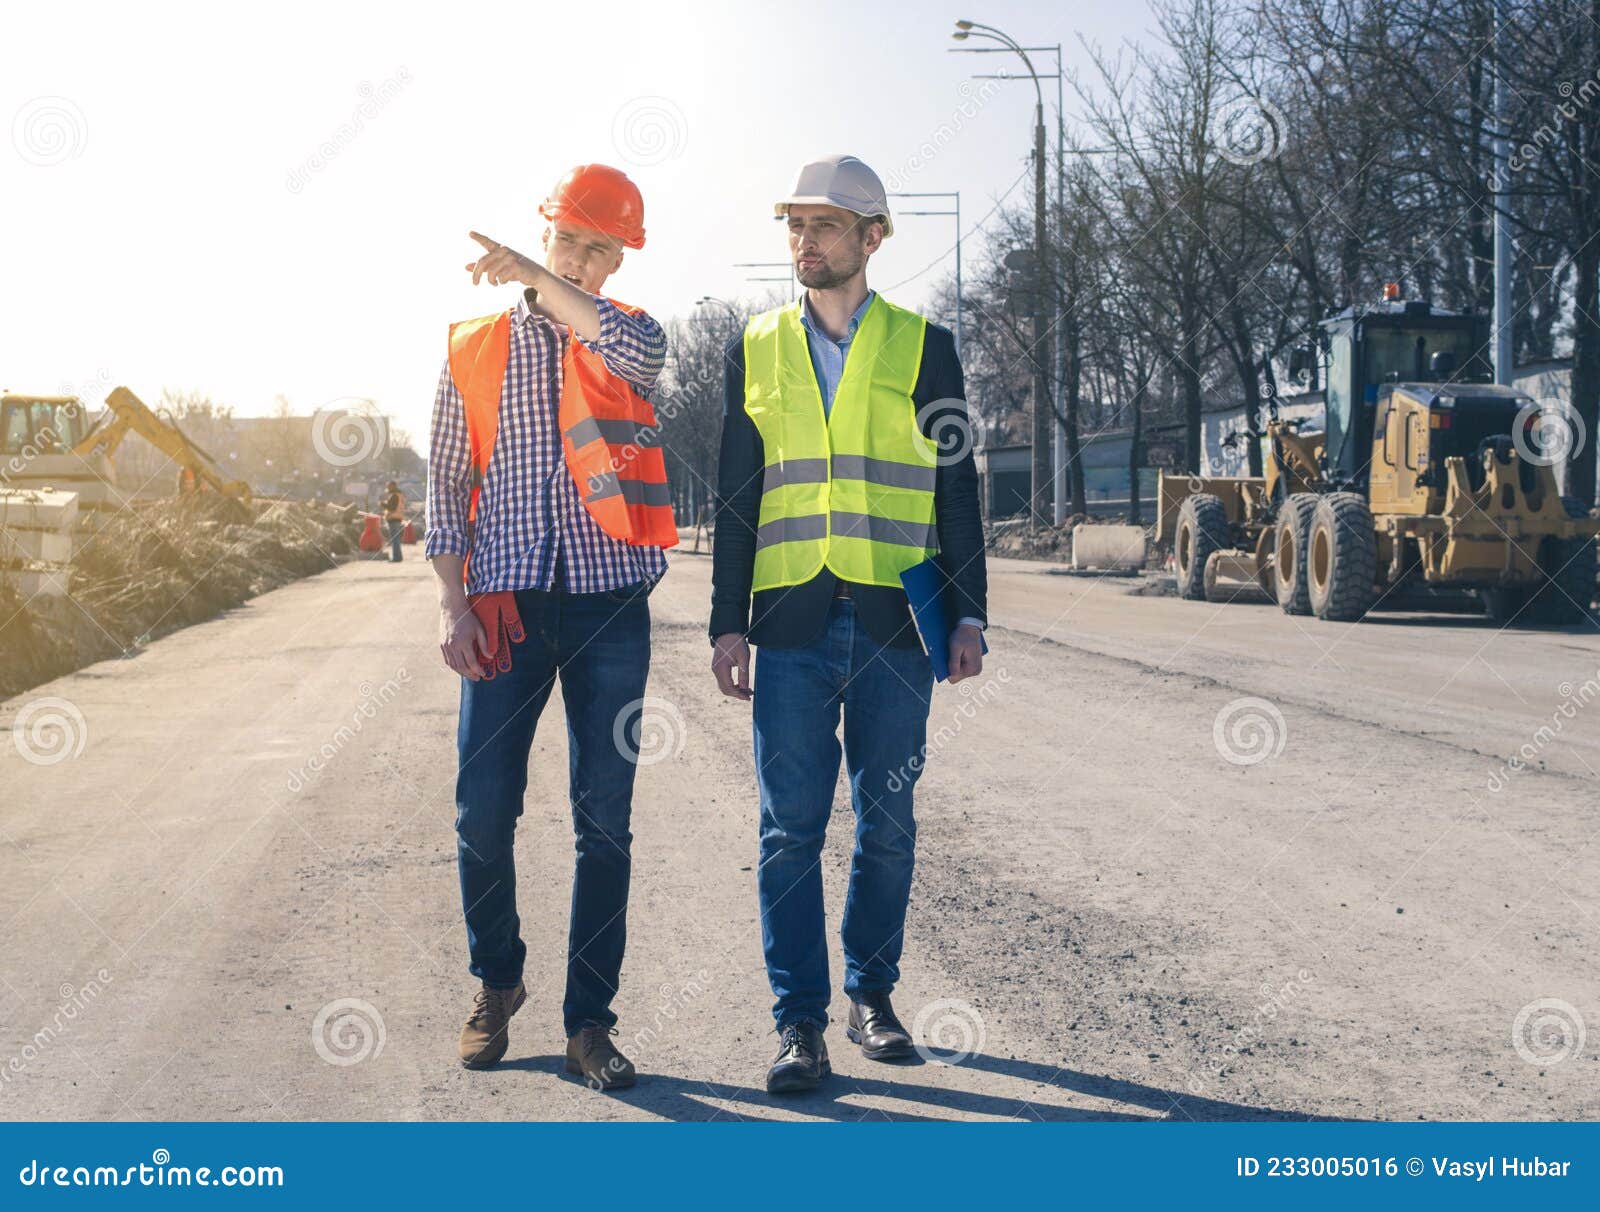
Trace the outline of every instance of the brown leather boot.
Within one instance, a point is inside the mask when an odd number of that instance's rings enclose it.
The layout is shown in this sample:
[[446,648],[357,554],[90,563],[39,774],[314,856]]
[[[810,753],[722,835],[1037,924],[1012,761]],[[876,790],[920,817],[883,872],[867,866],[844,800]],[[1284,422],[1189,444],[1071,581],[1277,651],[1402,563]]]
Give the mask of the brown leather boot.
[[484,985],[475,996],[472,1011],[461,1032],[458,1049],[461,1064],[470,1069],[486,1069],[499,1061],[507,1051],[509,1020],[526,1000],[525,985],[520,982],[514,989],[495,989]]
[[582,1076],[592,1089],[603,1092],[630,1087],[636,1083],[636,1072],[632,1063],[618,1051],[610,1039],[617,1031],[598,1023],[587,1023],[567,1041],[566,1072]]

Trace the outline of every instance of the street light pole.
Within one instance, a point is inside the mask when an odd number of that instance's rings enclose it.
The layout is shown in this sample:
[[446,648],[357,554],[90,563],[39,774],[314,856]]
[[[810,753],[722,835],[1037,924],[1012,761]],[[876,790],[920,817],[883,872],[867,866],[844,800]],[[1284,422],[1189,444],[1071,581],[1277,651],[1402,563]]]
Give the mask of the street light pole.
[[727,310],[732,318],[737,322],[740,318],[740,314],[731,302],[717,296],[703,295],[696,301],[696,305],[715,304],[719,305]]
[[1050,336],[1043,316],[1047,285],[1051,281],[1046,226],[1046,168],[1044,111],[1040,79],[1023,47],[996,27],[959,19],[953,38],[960,41],[975,36],[997,42],[1020,57],[1035,86],[1036,96],[1033,155],[1035,168],[1034,215],[1035,240],[1033,266],[1034,289],[1031,307],[1030,355],[1033,365],[1033,412],[1031,428],[1032,489],[1029,505],[1030,521],[1042,526],[1046,519],[1040,502],[1051,481],[1050,452],[1050,422],[1053,409],[1050,399],[1050,360],[1040,349]]
[[1496,0],[1493,7],[1495,72],[1493,83],[1493,102],[1495,129],[1493,152],[1495,188],[1490,198],[1494,207],[1493,254],[1494,266],[1493,335],[1492,348],[1495,383],[1508,386],[1513,382],[1512,254],[1509,213],[1510,196],[1506,189],[1510,150],[1508,104],[1504,65],[1500,58],[1505,41],[1500,32],[1506,19],[1504,0]]
[[[1055,422],[1052,429],[1053,513],[1056,524],[1064,523],[1070,503],[1074,502],[1072,483],[1078,459],[1075,418],[1064,399],[1067,378],[1066,325],[1067,319],[1063,292],[1059,282],[1054,282],[1052,293],[1054,303],[1053,350]],[[1054,55],[1057,69],[1053,76],[1057,84],[1057,205],[1061,228],[1058,234],[1063,248],[1066,240],[1065,197],[1065,163],[1064,70],[1061,46],[1057,44],[1025,46],[1020,49],[1029,53]],[[965,53],[1012,53],[1007,46],[958,48]],[[1113,148],[1078,148],[1074,154],[1109,154]],[[979,75],[984,79],[1010,79],[1004,75]],[[1081,470],[1075,475],[1080,489],[1082,484]]]
[[[1053,482],[1053,521],[1059,527],[1066,520],[1068,489],[1067,431],[1064,419],[1065,357],[1063,294],[1059,284],[1054,284],[1054,320],[1052,325],[1055,377],[1055,416],[1052,428]],[[1057,64],[1057,206],[1065,245],[1065,165],[1063,89],[1064,70],[1059,42],[1054,48]]]
[[[1035,139],[1035,257],[1036,279],[1033,312],[1032,350],[1035,361],[1035,413],[1032,440],[1037,444],[1034,465],[1035,492],[1040,491],[1044,477],[1050,477],[1056,506],[1052,511],[1053,520],[1059,521],[1059,488],[1056,482],[1059,466],[1051,467],[1051,457],[1043,452],[1055,427],[1050,392],[1050,372],[1054,359],[1047,354],[1046,343],[1052,350],[1054,333],[1045,330],[1044,307],[1047,285],[1051,281],[1048,253],[1046,185],[1046,139],[1041,92],[1036,108]],[[1044,518],[1042,503],[1035,502],[1035,518],[1042,523]]]

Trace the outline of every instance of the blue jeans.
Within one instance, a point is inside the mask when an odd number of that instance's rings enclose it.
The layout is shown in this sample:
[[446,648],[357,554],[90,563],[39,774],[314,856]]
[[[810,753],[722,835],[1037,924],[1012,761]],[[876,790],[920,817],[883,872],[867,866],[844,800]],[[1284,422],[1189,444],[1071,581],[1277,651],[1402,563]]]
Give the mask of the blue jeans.
[[406,523],[402,520],[391,520],[385,519],[385,530],[391,546],[391,562],[400,562],[402,558],[402,539]]
[[843,755],[848,769],[855,820],[855,843],[842,924],[846,995],[892,990],[896,983],[914,862],[915,827],[912,790],[923,763],[933,676],[930,662],[920,650],[888,648],[871,639],[857,622],[852,601],[835,598],[820,638],[801,648],[758,648],[753,687],[754,750],[760,796],[760,862],[758,884],[764,951],[778,1029],[805,1018],[826,1027],[830,985],[820,862],[840,765],[839,719],[843,713]]
[[570,798],[576,843],[563,1018],[569,1037],[587,1022],[616,1023],[609,1005],[617,990],[623,956],[631,859],[631,801],[638,754],[625,738],[644,694],[650,655],[650,622],[646,588],[641,584],[609,592],[580,594],[522,589],[514,594],[525,631],[525,641],[511,645],[511,669],[483,682],[463,679],[458,727],[459,768],[456,784],[458,862],[472,974],[493,988],[512,988],[522,979],[526,948],[519,931],[513,847],[516,822],[522,812],[530,751],[538,720],[559,675],[567,716]]

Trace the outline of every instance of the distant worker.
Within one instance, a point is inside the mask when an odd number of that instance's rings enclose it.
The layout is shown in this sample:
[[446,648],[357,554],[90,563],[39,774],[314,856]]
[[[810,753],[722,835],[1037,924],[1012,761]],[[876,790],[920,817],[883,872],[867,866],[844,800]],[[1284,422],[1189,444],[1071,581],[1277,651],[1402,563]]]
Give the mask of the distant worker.
[[569,171],[542,205],[544,265],[473,231],[482,252],[467,267],[474,281],[527,287],[508,311],[451,325],[448,358],[438,386],[431,426],[426,551],[438,578],[442,659],[462,678],[455,794],[459,874],[471,973],[482,982],[458,1043],[459,1061],[470,1070],[492,1067],[507,1051],[509,1020],[526,998],[513,852],[536,724],[559,676],[568,732],[570,809],[576,845],[562,1017],[566,1070],[600,1091],[633,1085],[635,1067],[613,1044],[630,880],[632,799],[651,639],[647,596],[667,569],[663,550],[678,540],[654,412],[645,397],[663,369],[668,342],[656,319],[599,293],[630,249],[644,245],[643,202],[637,187],[616,168],[591,163]]
[[188,496],[199,491],[201,486],[195,471],[189,465],[180,466],[177,478],[177,492],[180,497]]
[[[727,350],[710,625],[713,672],[724,695],[753,703],[754,760],[759,793],[759,861],[756,878],[765,957],[780,1045],[766,1076],[769,1093],[812,1090],[832,1071],[823,1037],[830,998],[822,855],[841,759],[840,718],[855,819],[855,844],[842,920],[847,1035],[871,1061],[906,1059],[915,1045],[890,1003],[899,970],[914,858],[913,786],[923,765],[934,672],[914,629],[900,575],[936,552],[945,583],[950,682],[979,674],[987,615],[984,544],[962,371],[950,332],[870,290],[866,262],[893,230],[885,190],[876,173],[854,156],[833,156],[804,165],[790,194],[776,203],[803,295],[798,301],[753,317]],[[760,649],[753,687],[749,642]]]
[[380,503],[384,513],[386,535],[391,549],[390,562],[399,562],[403,559],[401,545],[406,523],[404,511],[405,499],[396,482],[391,480],[386,485],[386,494]]

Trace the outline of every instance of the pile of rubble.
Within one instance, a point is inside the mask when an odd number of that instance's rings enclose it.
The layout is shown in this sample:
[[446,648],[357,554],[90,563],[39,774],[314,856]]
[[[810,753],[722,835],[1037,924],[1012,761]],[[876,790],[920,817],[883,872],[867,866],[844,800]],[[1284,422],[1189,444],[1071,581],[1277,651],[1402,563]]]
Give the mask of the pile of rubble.
[[[1027,518],[1013,518],[987,522],[985,526],[986,549],[989,554],[1005,557],[1071,564],[1074,555],[1072,538],[1075,526],[1086,525],[1095,527],[1128,526],[1126,516],[1071,515],[1060,526],[1032,524]],[[1148,542],[1148,553],[1144,562],[1146,567],[1160,567],[1152,536]],[[1144,528],[1149,537],[1153,527],[1147,524]]]
[[212,617],[280,584],[326,569],[356,550],[362,518],[355,509],[286,501],[261,501],[245,504],[209,492],[179,499],[140,503],[120,510],[82,515],[75,533],[66,594],[38,591],[36,569],[17,565],[0,569],[0,699],[105,657],[123,655],[168,632]]

